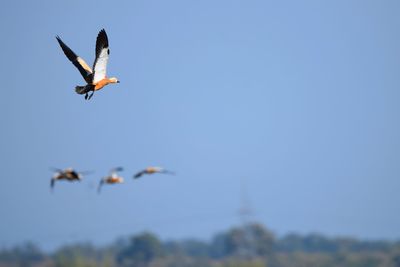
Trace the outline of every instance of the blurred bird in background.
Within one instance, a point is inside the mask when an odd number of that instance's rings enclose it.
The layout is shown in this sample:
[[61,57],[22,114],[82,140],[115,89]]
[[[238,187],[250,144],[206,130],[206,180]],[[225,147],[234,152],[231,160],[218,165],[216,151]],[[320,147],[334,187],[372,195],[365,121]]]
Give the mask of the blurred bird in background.
[[92,171],[88,171],[80,172],[77,171],[72,168],[67,168],[63,170],[61,169],[55,168],[51,168],[51,170],[55,171],[55,172],[51,180],[50,187],[51,185],[51,190],[53,190],[55,183],[55,181],[62,180],[66,180],[71,182],[76,181],[81,181],[84,175],[92,173]]
[[165,169],[161,167],[147,167],[147,168],[137,173],[132,177],[135,179],[137,179],[141,177],[142,175],[147,174],[161,173],[166,174],[175,175],[175,173],[171,171]]
[[115,184],[122,183],[124,182],[124,178],[118,175],[118,172],[124,171],[122,167],[117,167],[110,170],[110,174],[102,179],[99,184],[98,189],[98,193],[102,192],[101,191],[101,187],[104,185],[102,184]]

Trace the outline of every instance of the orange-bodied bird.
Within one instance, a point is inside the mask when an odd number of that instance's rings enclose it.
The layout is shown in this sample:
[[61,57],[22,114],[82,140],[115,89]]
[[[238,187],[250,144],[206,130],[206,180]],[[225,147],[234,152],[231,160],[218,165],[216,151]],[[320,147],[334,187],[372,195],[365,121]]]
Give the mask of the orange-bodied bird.
[[[59,36],[55,36],[59,44],[67,57],[80,72],[83,77],[87,83],[85,86],[76,86],[75,91],[79,94],[85,94],[85,99],[89,100],[93,96],[94,92],[100,90],[105,86],[111,83],[119,83],[118,79],[114,77],[108,78],[106,76],[106,69],[110,53],[107,34],[103,28],[99,33],[97,37],[96,44],[96,55],[92,70],[84,60],[73,52],[60,38]],[[91,95],[87,94],[92,91]]]
[[99,194],[104,183],[109,184],[113,184],[122,183],[124,182],[124,178],[118,175],[118,172],[123,171],[123,168],[121,167],[116,167],[118,168],[113,168],[110,172],[110,174],[102,179],[99,184],[98,188],[98,192]]
[[134,177],[136,179],[141,177],[142,175],[147,174],[161,173],[173,175],[175,174],[174,172],[167,170],[161,167],[147,167],[147,168],[135,174]]
[[51,181],[50,185],[52,190],[53,190],[55,183],[55,181],[62,180],[66,180],[71,182],[76,181],[81,181],[84,173],[88,174],[89,172],[78,172],[72,168],[67,168],[63,170],[55,168],[51,169],[55,171],[55,173],[52,178]]

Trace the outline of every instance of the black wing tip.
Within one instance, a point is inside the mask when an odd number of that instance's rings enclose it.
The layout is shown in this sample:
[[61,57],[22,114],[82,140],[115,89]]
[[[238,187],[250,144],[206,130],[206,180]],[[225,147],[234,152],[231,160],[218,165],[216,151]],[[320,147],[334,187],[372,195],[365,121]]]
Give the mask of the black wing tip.
[[111,171],[120,172],[124,170],[124,168],[120,166],[118,167],[116,167],[111,170]]
[[100,30],[98,35],[103,35],[107,36],[107,34],[104,28],[103,28]]
[[98,34],[98,36],[103,36],[107,37],[107,34],[104,28],[100,30]]
[[63,42],[61,39],[59,35],[56,35],[55,37],[59,44],[61,45]]
[[73,62],[78,56],[63,42],[59,36],[56,36],[56,38],[58,42],[64,53],[71,62]]
[[54,190],[55,180],[53,177],[50,182],[50,190],[53,191]]
[[97,42],[100,42],[102,46],[102,48],[107,48],[108,46],[108,38],[105,30],[104,28],[100,30],[97,37]]

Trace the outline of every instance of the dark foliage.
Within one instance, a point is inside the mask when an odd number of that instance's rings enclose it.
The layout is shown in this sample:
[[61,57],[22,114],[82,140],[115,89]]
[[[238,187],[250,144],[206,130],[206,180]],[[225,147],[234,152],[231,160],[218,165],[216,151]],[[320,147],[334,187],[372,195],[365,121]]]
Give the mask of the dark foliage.
[[128,239],[121,239],[111,245],[104,248],[98,248],[88,244],[77,244],[63,247],[50,255],[44,253],[31,242],[17,247],[0,251],[0,267],[9,266],[34,266],[39,267],[49,266],[65,267],[63,266],[78,267],[104,266],[111,267],[117,266],[156,267],[296,267],[304,266],[311,267],[315,266],[334,267],[367,267],[371,266],[388,267],[400,267],[400,243],[385,241],[362,241],[350,238],[329,238],[319,234],[304,235],[290,234],[278,239],[268,230],[260,224],[252,224],[245,227],[233,228],[225,232],[215,235],[210,242],[194,240],[172,241],[161,242],[155,234],[147,233],[138,234]]

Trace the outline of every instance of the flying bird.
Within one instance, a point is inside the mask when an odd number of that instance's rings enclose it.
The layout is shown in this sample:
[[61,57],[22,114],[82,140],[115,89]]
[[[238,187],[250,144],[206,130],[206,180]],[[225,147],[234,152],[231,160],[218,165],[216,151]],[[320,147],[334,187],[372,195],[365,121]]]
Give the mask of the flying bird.
[[[83,86],[76,86],[75,89],[76,93],[81,94],[85,94],[85,99],[88,100],[93,96],[94,92],[100,90],[105,86],[111,83],[119,83],[118,79],[114,77],[110,78],[106,77],[106,69],[110,53],[108,39],[107,34],[103,28],[98,34],[96,42],[95,60],[93,66],[93,71],[89,66],[82,58],[77,55],[63,42],[59,36],[56,36],[56,38],[63,51],[66,56],[80,72],[87,84]],[[89,95],[89,92],[93,92]]]
[[122,183],[124,182],[124,178],[118,175],[118,172],[123,171],[123,169],[122,167],[118,167],[116,168],[112,168],[114,169],[110,170],[110,174],[102,179],[99,184],[98,188],[98,192],[99,194],[104,183],[109,184],[113,184]]
[[140,178],[142,175],[147,174],[161,173],[166,174],[174,175],[175,173],[171,171],[165,169],[161,167],[147,167],[147,168],[139,172],[134,175],[134,179]]
[[61,180],[66,180],[71,182],[76,181],[81,181],[83,177],[84,174],[88,174],[91,172],[78,172],[72,168],[67,168],[63,170],[62,169],[52,168],[55,172],[51,180],[51,182],[50,184],[52,191],[54,187],[56,181]]

